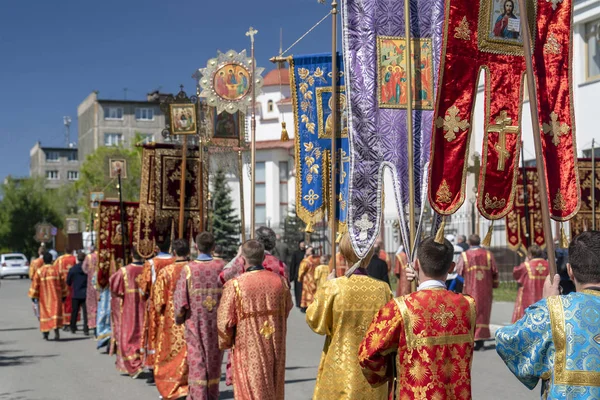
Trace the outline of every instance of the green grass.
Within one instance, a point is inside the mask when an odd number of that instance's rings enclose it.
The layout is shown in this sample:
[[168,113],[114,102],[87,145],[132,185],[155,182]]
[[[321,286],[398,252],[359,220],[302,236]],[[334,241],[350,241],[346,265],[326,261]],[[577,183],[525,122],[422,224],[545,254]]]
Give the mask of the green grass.
[[494,301],[504,301],[513,302],[516,300],[517,290],[517,286],[516,282],[501,282],[498,288],[493,289],[493,297]]

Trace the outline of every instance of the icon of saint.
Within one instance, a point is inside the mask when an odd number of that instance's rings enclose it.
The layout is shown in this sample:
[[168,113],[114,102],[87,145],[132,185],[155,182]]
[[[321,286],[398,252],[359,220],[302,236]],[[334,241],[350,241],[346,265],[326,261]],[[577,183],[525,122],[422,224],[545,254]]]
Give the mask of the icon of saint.
[[509,19],[518,20],[519,19],[514,13],[515,4],[513,0],[505,0],[503,6],[503,12],[496,20],[493,30],[493,36],[506,39],[519,39],[519,32],[511,30],[509,30]]

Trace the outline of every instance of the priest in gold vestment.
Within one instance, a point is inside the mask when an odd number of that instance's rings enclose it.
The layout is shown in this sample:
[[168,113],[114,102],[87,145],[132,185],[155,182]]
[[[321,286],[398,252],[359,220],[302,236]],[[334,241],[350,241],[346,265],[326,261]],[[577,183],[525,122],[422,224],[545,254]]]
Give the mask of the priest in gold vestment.
[[313,398],[321,400],[372,400],[385,399],[388,393],[386,386],[372,388],[362,373],[358,361],[358,348],[371,321],[381,307],[383,307],[393,296],[387,283],[368,276],[365,269],[373,254],[372,250],[362,261],[358,259],[351,246],[349,235],[345,233],[340,242],[340,251],[351,266],[344,276],[325,282],[317,292],[315,300],[308,308],[306,318],[309,327],[315,332],[326,337],[317,377]]
[[283,277],[265,269],[262,265],[264,257],[264,246],[256,240],[249,240],[242,246],[242,255],[248,267],[244,273],[225,284],[217,316],[217,323],[220,349],[233,348],[233,375],[234,397],[239,400],[284,400],[287,319],[293,305],[287,280]]

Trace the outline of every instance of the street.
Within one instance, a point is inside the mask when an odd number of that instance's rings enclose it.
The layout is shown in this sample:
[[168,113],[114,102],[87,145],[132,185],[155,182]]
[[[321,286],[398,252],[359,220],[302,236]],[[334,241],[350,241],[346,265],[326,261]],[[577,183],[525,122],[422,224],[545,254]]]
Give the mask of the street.
[[[61,342],[43,341],[27,295],[30,280],[9,278],[1,281],[0,294],[0,368],[0,400],[53,400],[76,399],[96,400],[119,399],[158,399],[158,393],[154,386],[150,386],[141,380],[134,380],[117,372],[114,367],[114,359],[95,350],[94,340],[84,336],[80,331],[76,334],[61,332]],[[295,307],[289,318],[288,331],[286,379],[286,398],[294,400],[311,399],[324,338],[312,333],[304,321],[304,316]],[[539,399],[539,389],[529,391],[512,376],[493,348],[493,342],[488,342],[486,351],[476,352],[472,370],[473,398],[487,400],[503,398],[518,399]],[[492,323],[501,325],[509,322],[512,311],[512,303],[494,303]],[[224,385],[224,376],[221,385],[221,399],[233,399],[232,388]]]

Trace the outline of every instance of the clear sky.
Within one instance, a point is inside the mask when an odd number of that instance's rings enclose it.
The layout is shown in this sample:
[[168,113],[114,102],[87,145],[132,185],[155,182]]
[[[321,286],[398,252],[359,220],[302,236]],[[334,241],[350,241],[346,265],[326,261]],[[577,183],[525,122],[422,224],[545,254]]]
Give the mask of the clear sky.
[[[249,39],[244,35],[251,25],[260,32],[256,37],[256,56],[258,65],[271,70],[274,66],[267,60],[278,53],[280,28],[283,28],[283,49],[290,45],[328,12],[331,6],[318,4],[317,0],[162,0],[104,0],[100,1],[82,0],[0,0],[0,180],[7,176],[29,176],[29,151],[38,139],[46,146],[64,146],[63,116],[72,116],[71,142],[77,139],[77,106],[92,90],[98,90],[101,98],[123,98],[127,87],[127,99],[144,99],[147,93],[158,88],[164,92],[177,92],[179,84],[184,84],[188,94],[195,91],[195,83],[190,77],[196,69],[205,66],[208,59],[215,57],[217,50],[250,50]],[[299,54],[331,51],[331,23],[329,18],[294,48],[290,53]]]

